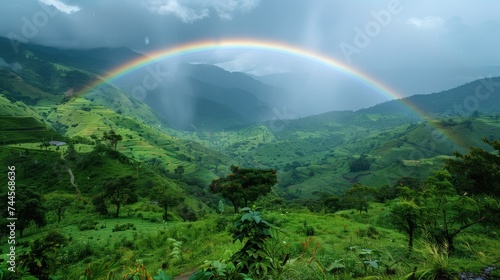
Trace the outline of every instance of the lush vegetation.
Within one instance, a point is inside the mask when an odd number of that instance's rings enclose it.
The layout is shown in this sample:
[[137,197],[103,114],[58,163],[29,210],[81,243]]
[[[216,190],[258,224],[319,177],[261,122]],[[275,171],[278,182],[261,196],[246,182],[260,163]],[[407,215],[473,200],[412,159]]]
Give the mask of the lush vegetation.
[[[460,116],[437,114],[439,108],[433,106],[434,119],[423,120],[411,115],[380,113],[374,109],[357,112],[335,112],[294,120],[272,121],[226,129],[180,131],[172,128],[147,105],[129,96],[125,89],[109,84],[75,95],[70,94],[97,77],[105,65],[66,57],[74,54],[27,46],[17,54],[0,54],[18,59],[26,71],[20,73],[0,68],[0,161],[3,167],[15,166],[17,233],[15,275],[8,271],[9,259],[5,258],[0,267],[0,279],[195,279],[470,279],[483,275],[493,279],[500,276],[496,267],[500,260],[499,221],[500,128],[497,112],[491,109]],[[10,252],[7,212],[9,189],[1,188],[2,254]],[[0,185],[8,186],[8,176],[0,176]]]

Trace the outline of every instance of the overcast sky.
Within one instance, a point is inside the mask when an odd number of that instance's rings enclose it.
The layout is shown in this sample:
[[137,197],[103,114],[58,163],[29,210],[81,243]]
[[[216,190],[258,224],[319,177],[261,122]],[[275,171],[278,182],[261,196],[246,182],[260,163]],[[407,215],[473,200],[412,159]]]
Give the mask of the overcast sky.
[[[500,65],[500,1],[496,0],[413,0],[343,0],[140,0],[1,0],[0,5],[0,36],[63,48],[127,47],[143,53],[201,39],[250,38],[278,41],[323,54],[359,69],[402,91],[404,96],[411,93],[412,83],[402,84],[401,79],[409,79],[393,75],[403,69],[426,73],[443,69],[465,69]],[[206,57],[199,62],[215,63],[231,71],[241,71],[259,75],[295,71],[301,68],[295,59],[277,58],[273,54],[232,53],[222,58]],[[475,72],[457,72],[447,73],[446,83],[460,83],[472,78]],[[434,81],[429,76],[429,88],[422,87],[419,91],[438,89],[448,85]],[[426,83],[419,80],[415,85]]]

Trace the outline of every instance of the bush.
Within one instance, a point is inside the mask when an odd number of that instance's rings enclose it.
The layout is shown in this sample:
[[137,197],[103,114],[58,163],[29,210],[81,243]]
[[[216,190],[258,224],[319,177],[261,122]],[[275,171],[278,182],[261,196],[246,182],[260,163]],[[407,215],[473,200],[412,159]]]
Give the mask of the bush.
[[114,232],[120,231],[124,231],[132,228],[133,229],[135,228],[134,224],[130,223],[122,224],[116,223],[113,229],[111,230]]
[[198,217],[196,212],[188,206],[185,205],[180,208],[179,209],[179,216],[185,221],[197,221]]
[[310,226],[306,226],[305,231],[306,236],[313,236],[315,235],[315,231],[314,227]]
[[89,243],[91,242],[87,242],[83,243],[72,243],[64,249],[65,251],[62,259],[64,263],[69,264],[81,261],[89,257],[93,256],[95,252],[95,248]]
[[96,225],[99,223],[95,221],[85,221],[81,223],[78,228],[79,228],[80,231],[91,230],[95,230],[97,229]]
[[228,218],[224,217],[218,217],[215,221],[215,230],[218,232],[226,231],[228,227],[231,223],[231,222]]
[[367,229],[366,231],[366,235],[371,238],[377,238],[377,237],[380,233],[374,226],[370,225]]

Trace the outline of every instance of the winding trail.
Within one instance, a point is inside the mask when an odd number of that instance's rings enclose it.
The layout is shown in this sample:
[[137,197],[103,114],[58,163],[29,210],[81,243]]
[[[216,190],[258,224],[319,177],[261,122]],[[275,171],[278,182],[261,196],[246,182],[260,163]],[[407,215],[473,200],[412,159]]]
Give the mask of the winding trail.
[[373,172],[369,171],[371,172],[366,173],[358,174],[354,177],[350,179],[345,175],[347,174],[342,174],[342,176],[343,178],[351,183],[357,183],[359,178],[363,176],[366,176],[372,174]]
[[81,193],[78,187],[74,182],[75,178],[72,172],[72,171],[64,157],[66,156],[62,153],[61,154],[60,158],[64,161],[69,174],[70,174],[70,181],[72,185],[76,188],[77,195],[79,196]]

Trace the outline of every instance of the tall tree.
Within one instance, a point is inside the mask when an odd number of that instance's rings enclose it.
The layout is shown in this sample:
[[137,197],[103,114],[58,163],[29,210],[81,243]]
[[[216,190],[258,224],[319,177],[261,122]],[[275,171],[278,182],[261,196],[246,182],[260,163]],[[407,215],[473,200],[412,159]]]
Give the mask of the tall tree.
[[120,209],[122,205],[136,202],[138,199],[137,195],[135,192],[136,185],[135,180],[132,176],[127,176],[108,181],[105,185],[105,189],[103,195],[106,200],[110,202],[116,206],[116,210],[115,217],[119,217]]
[[357,183],[352,186],[352,188],[346,191],[345,196],[345,201],[353,207],[358,210],[361,215],[362,211],[368,212],[368,208],[369,202],[373,200],[376,192],[374,188],[360,184],[361,183]]
[[421,192],[417,193],[417,200],[418,205],[425,210],[421,222],[423,227],[435,243],[446,248],[449,252],[453,252],[455,248],[454,242],[456,237],[467,229],[477,224],[498,221],[500,218],[500,205],[499,200],[489,196],[480,195],[476,196],[467,193],[459,194],[451,182],[451,176],[447,170],[436,171],[435,174],[427,179]]
[[162,186],[157,186],[152,189],[151,199],[157,201],[164,211],[163,216],[163,220],[166,221],[168,220],[168,210],[179,205],[184,199],[183,195],[180,192],[168,189]]
[[52,193],[46,194],[44,197],[44,204],[48,211],[52,211],[53,212],[57,215],[57,219],[58,223],[60,222],[63,215],[67,208],[71,206],[72,203],[76,200],[76,196],[71,194],[67,194],[54,192]]
[[123,140],[123,137],[115,132],[114,130],[110,130],[109,132],[104,132],[103,139],[109,143],[112,149],[117,150],[117,144],[118,142]]
[[390,216],[391,218],[391,222],[399,229],[403,230],[408,236],[408,245],[409,249],[413,249],[413,242],[416,231],[421,225],[421,220],[424,213],[423,209],[413,200],[402,199],[398,202],[392,207]]
[[271,189],[278,181],[276,171],[272,169],[243,169],[233,165],[231,168],[232,173],[225,177],[213,180],[209,187],[211,191],[216,194],[220,193],[222,197],[229,200],[233,205],[235,213],[237,212],[239,207],[242,206],[247,207],[249,203],[254,202],[258,197],[267,195],[271,190]]

